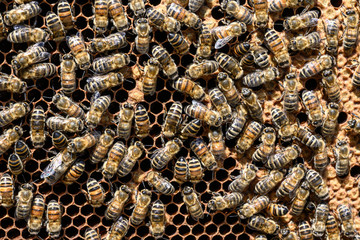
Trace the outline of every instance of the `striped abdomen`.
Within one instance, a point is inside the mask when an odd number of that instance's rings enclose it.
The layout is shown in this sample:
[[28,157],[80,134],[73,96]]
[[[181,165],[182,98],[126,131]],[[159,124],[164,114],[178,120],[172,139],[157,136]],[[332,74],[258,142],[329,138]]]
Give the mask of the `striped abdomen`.
[[44,198],[43,196],[38,194],[38,195],[35,196],[31,206],[30,217],[27,224],[29,233],[32,235],[34,235],[38,234],[42,226],[42,221],[43,215],[45,211],[45,203]]
[[72,9],[70,5],[67,0],[60,0],[59,4],[58,2],[57,13],[64,26],[65,30],[67,30],[73,28],[73,23],[74,21],[72,13]]
[[52,135],[52,141],[53,145],[58,149],[61,150],[67,147],[68,141],[67,137],[62,133],[58,131],[54,131]]
[[159,28],[163,26],[165,21],[165,15],[156,10],[152,8],[148,8],[147,11],[147,15],[150,21],[151,22],[157,26]]
[[16,142],[15,147],[15,154],[17,154],[20,158],[22,160],[27,158],[31,153],[29,148],[24,141],[20,140]]
[[183,157],[180,157],[176,162],[174,168],[174,175],[175,179],[179,181],[180,182],[186,182],[188,178],[188,164],[187,160]]
[[145,107],[141,104],[137,104],[135,112],[135,125],[136,133],[137,137],[142,138],[143,138],[149,135],[150,129],[150,121],[149,116]]
[[182,55],[186,54],[189,50],[189,44],[181,34],[175,33],[169,33],[168,36],[168,40],[178,54]]
[[79,161],[78,161],[73,165],[71,167],[64,176],[63,178],[63,182],[66,184],[70,184],[74,182],[81,176],[85,169],[85,162],[81,160]]
[[23,163],[20,157],[16,154],[11,154],[8,159],[8,167],[11,173],[15,175],[22,173],[23,169]]
[[46,25],[51,32],[52,34],[52,39],[55,41],[60,41],[64,39],[65,37],[65,33],[63,25],[61,22],[60,18],[54,13],[52,12],[48,12],[46,16]]
[[91,206],[92,205],[94,207],[100,207],[102,204],[104,200],[104,192],[102,187],[96,179],[90,178],[87,182],[87,186],[88,192],[87,190],[88,196],[88,200]]

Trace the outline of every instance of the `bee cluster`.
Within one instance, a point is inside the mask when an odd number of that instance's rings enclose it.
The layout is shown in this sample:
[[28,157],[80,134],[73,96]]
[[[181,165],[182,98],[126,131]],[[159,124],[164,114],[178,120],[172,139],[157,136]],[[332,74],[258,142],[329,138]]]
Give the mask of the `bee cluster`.
[[[246,4],[235,0],[211,1],[198,0],[176,1],[112,0],[42,2],[23,0],[15,0],[13,5],[7,4],[0,16],[0,50],[8,53],[0,75],[1,100],[7,105],[0,111],[0,152],[4,160],[0,165],[0,226],[0,234],[9,238],[57,238],[114,239],[151,237],[158,238],[208,239],[215,233],[214,239],[329,239],[360,239],[357,213],[360,205],[353,205],[359,193],[354,180],[356,157],[356,136],[360,131],[360,120],[356,113],[346,109],[349,98],[355,103],[360,82],[360,66],[356,60],[359,17],[358,1],[350,0],[334,8],[328,1],[249,0]],[[348,68],[352,89],[343,89],[338,67]],[[350,189],[339,204],[334,188]],[[320,10],[330,9],[328,16],[322,16]]]

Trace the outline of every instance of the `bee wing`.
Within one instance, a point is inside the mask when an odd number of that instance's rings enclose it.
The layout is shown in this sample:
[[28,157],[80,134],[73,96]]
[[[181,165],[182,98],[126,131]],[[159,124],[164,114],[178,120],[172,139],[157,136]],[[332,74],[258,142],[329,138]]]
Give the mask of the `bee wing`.
[[34,62],[32,63],[38,63],[49,59],[51,55],[50,53],[46,52],[42,52],[38,54],[33,60]]
[[22,28],[26,29],[24,28],[31,28],[29,26],[23,25],[14,25],[13,28],[15,30],[24,29]]
[[156,149],[152,154],[150,158],[152,158],[152,159],[156,157],[158,155],[164,152],[165,148],[158,148],[160,149]]
[[86,81],[87,83],[92,82],[96,82],[101,80],[106,76],[102,75],[95,75],[91,77],[89,77]]
[[223,47],[229,42],[231,41],[233,37],[232,36],[228,36],[222,39],[218,39],[215,44],[215,49],[219,49]]
[[43,179],[44,179],[50,176],[55,174],[56,169],[61,165],[62,161],[61,155],[60,157],[58,153],[58,155],[54,157],[47,167],[45,168],[40,177]]

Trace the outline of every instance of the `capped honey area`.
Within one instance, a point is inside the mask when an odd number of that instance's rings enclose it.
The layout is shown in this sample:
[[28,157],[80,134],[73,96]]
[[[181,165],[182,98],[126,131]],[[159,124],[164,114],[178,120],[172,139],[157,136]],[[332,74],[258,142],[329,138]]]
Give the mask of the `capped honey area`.
[[[31,10],[34,16],[5,17],[22,2],[5,0],[0,2],[4,23],[0,23],[0,54],[0,98],[3,108],[0,113],[1,136],[0,141],[0,204],[0,239],[150,239],[159,238],[179,240],[286,239],[359,239],[360,223],[359,177],[360,86],[358,61],[360,49],[357,43],[360,10],[357,1],[325,0],[312,1],[252,0],[247,1],[201,0],[146,0],[145,11],[137,13],[130,6],[130,0],[94,0],[100,5],[122,4],[127,20],[112,21],[116,12],[111,13],[105,31],[100,21],[94,26],[93,1],[83,0],[40,1]],[[71,5],[74,23],[61,22],[67,32],[49,33],[50,18],[57,20],[59,4]],[[17,71],[13,60],[35,43],[43,42],[35,46],[38,56],[28,65]],[[37,205],[41,207],[42,195],[45,205],[40,231],[29,231],[29,221]],[[35,116],[46,116],[45,140],[35,143],[32,135],[36,126],[33,121]],[[102,52],[96,49],[93,39],[110,37],[120,46]],[[17,77],[27,83],[26,91],[6,91],[5,82]],[[138,223],[134,224],[134,213],[141,204],[136,204],[146,193],[151,199]],[[6,110],[21,102],[27,102],[30,106],[14,120]],[[42,29],[33,42],[18,40],[27,36],[24,25]],[[69,115],[70,107],[59,109],[58,104],[65,95],[79,107]],[[10,144],[8,129],[16,130],[19,125],[24,133]],[[61,227],[52,233],[48,225],[56,226],[58,203],[61,207]],[[30,149],[30,155],[21,160],[21,139]],[[54,139],[64,136],[70,140],[62,148],[54,145]],[[120,193],[123,205],[114,206],[109,202]],[[8,198],[13,178],[16,199]],[[26,191],[35,195],[29,206],[24,195]],[[165,230],[160,216],[162,203],[165,211]],[[145,77],[156,79],[156,86],[144,82]],[[120,53],[104,64],[100,58]],[[111,174],[110,158],[118,159]],[[106,136],[108,147],[98,148]],[[115,229],[120,234],[116,238],[109,237]],[[120,78],[118,83],[111,85],[109,79]],[[76,65],[75,75],[69,66],[70,62]],[[149,74],[150,65],[160,71]],[[79,179],[65,178],[70,172]],[[161,229],[156,236],[156,219]],[[147,126],[144,116],[148,116],[151,125]],[[165,22],[156,21],[162,13]],[[108,79],[108,72],[119,73]],[[86,53],[80,58],[77,48]],[[90,119],[89,114],[97,114],[98,118]],[[75,77],[76,87],[70,85]],[[64,127],[66,122],[75,123]],[[108,67],[116,62],[115,68]],[[66,86],[64,72],[68,79]]]

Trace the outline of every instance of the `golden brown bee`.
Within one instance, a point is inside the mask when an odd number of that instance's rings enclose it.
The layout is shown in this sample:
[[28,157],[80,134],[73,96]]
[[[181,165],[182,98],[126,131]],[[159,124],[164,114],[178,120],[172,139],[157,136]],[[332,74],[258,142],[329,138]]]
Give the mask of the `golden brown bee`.
[[79,153],[84,151],[89,148],[93,147],[98,141],[99,140],[99,136],[98,132],[93,132],[91,133],[89,132],[85,134],[85,135],[74,138],[70,141],[67,148],[70,153]]
[[259,138],[262,132],[263,126],[259,123],[255,121],[251,121],[246,127],[243,132],[241,136],[238,140],[236,145],[235,148],[238,153],[242,154],[251,147],[257,138]]
[[111,227],[111,228],[106,237],[105,240],[119,240],[123,239],[125,235],[126,235],[129,228],[129,220],[126,218],[122,216],[120,216],[117,220]]
[[182,191],[183,200],[186,206],[188,212],[194,220],[198,221],[198,220],[203,218],[204,216],[204,212],[200,201],[197,194],[194,190],[194,189],[186,185]]
[[[101,170],[105,178],[109,179],[112,178],[118,169],[119,165],[121,161],[124,157],[127,152],[126,146],[121,142],[116,142],[112,147],[109,152],[107,160],[104,163]],[[124,171],[126,170],[124,169],[120,169]]]
[[242,205],[238,211],[238,214],[241,219],[249,218],[258,213],[264,209],[269,205],[270,201],[268,197],[266,196],[260,196],[254,198],[250,201],[247,202],[243,205]]
[[170,195],[174,193],[175,189],[173,185],[165,178],[161,175],[161,173],[153,171],[151,171],[147,174],[146,179],[146,180],[151,187],[155,187],[157,191],[158,191],[163,194],[168,195]]
[[254,165],[249,163],[247,164],[246,164],[244,168],[242,168],[239,175],[233,178],[235,179],[230,183],[229,188],[228,186],[229,191],[236,192],[243,192],[255,178],[256,177],[256,173],[258,170],[258,168]]
[[195,13],[196,12],[197,12],[204,3],[205,0],[189,0],[189,2],[188,6],[190,11]]
[[143,71],[142,77],[142,81],[143,85],[142,88],[144,95],[154,95],[154,94],[156,90],[157,83],[157,79],[160,69],[160,63],[157,59],[153,58],[150,58],[145,64]]
[[9,26],[16,25],[21,23],[40,14],[41,10],[42,10],[39,5],[40,4],[36,1],[32,1],[29,3],[23,4],[13,8],[14,9],[4,12],[3,16],[4,20],[4,23]]
[[144,145],[139,141],[137,141],[129,147],[126,154],[122,160],[120,162],[117,170],[117,174],[121,177],[123,177],[130,173],[137,161],[142,155],[145,149]]
[[253,21],[254,21],[252,11],[249,9],[239,4],[238,1],[234,0],[226,0],[222,2],[221,7],[226,13],[232,16],[239,21],[242,22],[246,23],[248,25],[252,25]]
[[45,117],[46,119],[45,113],[43,109],[39,104],[38,106],[36,106],[32,113],[30,121],[30,135],[32,143],[35,148],[41,148],[44,146],[46,138],[45,125]]
[[300,79],[304,79],[312,77],[324,70],[332,68],[336,63],[334,62],[336,61],[335,58],[329,55],[321,55],[321,56],[314,60],[306,63],[300,70],[300,71],[299,75]]
[[111,102],[111,99],[110,95],[102,96],[98,95],[96,92],[91,101],[90,108],[90,109],[86,114],[86,118],[85,122],[87,126],[91,128],[95,128],[100,122],[103,114],[108,108]]
[[128,45],[127,41],[126,40],[126,36],[125,32],[118,32],[116,33],[110,34],[109,36],[102,38],[96,38],[90,39],[90,44],[88,45],[89,49],[89,51],[93,53],[97,53],[115,50],[122,48]]
[[239,58],[243,57],[249,53],[250,53],[252,48],[253,48],[253,45],[251,43],[247,42],[244,42],[240,43],[234,46],[232,50],[236,57],[240,57]]
[[68,97],[61,94],[56,94],[52,99],[53,103],[55,104],[57,108],[65,113],[70,117],[84,119],[85,115],[85,114],[82,108],[74,102]]
[[255,194],[262,195],[264,195],[268,193],[272,190],[273,190],[276,185],[282,181],[284,177],[284,173],[278,170],[271,170],[270,173],[261,180],[255,185],[255,191],[254,189]]
[[268,53],[268,50],[260,46],[255,46],[250,48],[252,48],[252,55],[254,56],[254,60],[255,64],[259,66],[261,68],[269,68],[270,64],[270,57]]
[[264,36],[268,46],[270,50],[274,54],[275,60],[279,65],[279,67],[283,68],[287,67],[291,65],[291,59],[284,41],[274,29],[267,29],[265,34]]
[[299,127],[298,126],[297,131],[296,138],[301,142],[307,146],[313,149],[317,149],[318,148],[320,144],[318,140],[307,128]]
[[56,73],[56,66],[52,63],[38,63],[36,64],[30,66],[30,67],[23,69],[19,72],[19,77],[22,79],[34,79],[32,80],[50,77]]
[[60,234],[62,227],[61,221],[62,217],[62,209],[59,203],[55,200],[51,200],[48,204],[47,206],[46,217],[46,230],[51,238],[57,238],[61,235]]
[[338,226],[338,223],[334,215],[330,212],[329,213],[327,217],[326,224],[326,226],[327,240],[339,240],[341,239],[340,234],[340,230]]
[[76,181],[83,173],[85,169],[85,162],[81,160],[79,161],[78,161],[73,165],[70,168],[65,174],[63,177],[62,181],[65,185],[69,185]]
[[121,0],[109,0],[108,3],[109,14],[112,18],[112,20],[111,20],[113,24],[116,28],[118,32],[124,31],[128,29],[129,25],[128,18],[126,13],[123,7]]
[[187,160],[183,157],[180,157],[176,162],[174,168],[174,178],[175,178],[177,182],[183,183],[187,181],[188,180],[189,170],[188,164]]
[[0,13],[0,41],[3,41],[5,38],[6,40],[6,38],[8,31],[8,30],[5,25],[3,19],[3,17]]
[[263,110],[259,100],[258,99],[257,95],[250,89],[248,88],[242,88],[241,91],[241,96],[243,100],[245,106],[247,107],[249,115],[255,120],[260,121],[258,122],[263,122]]
[[323,112],[321,104],[315,92],[306,90],[302,92],[302,101],[307,113],[309,120],[314,127],[318,127],[322,125],[323,123]]
[[188,42],[181,34],[175,33],[169,33],[168,36],[168,40],[173,47],[176,53],[181,54],[179,55],[183,55],[187,53],[188,53],[190,46]]
[[129,3],[130,9],[134,12],[135,16],[139,17],[140,16],[144,16],[146,12],[145,11],[145,3],[148,1],[144,0],[131,0]]
[[222,118],[220,114],[216,111],[211,110],[201,103],[197,102],[198,101],[193,101],[191,105],[189,105],[184,108],[184,112],[189,116],[200,120],[206,123],[211,126],[219,127],[220,126],[222,122]]
[[71,51],[71,52],[75,59],[75,61],[81,70],[88,70],[91,64],[91,59],[90,55],[87,50],[86,46],[79,32],[76,36],[68,36],[66,37],[66,41]]
[[182,118],[182,104],[178,101],[173,103],[167,113],[166,112],[166,117],[164,123],[162,127],[162,133],[165,137],[170,138],[174,137],[177,132],[178,132],[179,128]]
[[189,79],[185,78],[178,78],[177,80],[173,82],[173,88],[185,94],[190,96],[193,99],[198,101],[202,101],[205,97],[205,92],[203,88],[197,83]]
[[333,102],[329,102],[331,103],[328,103],[324,121],[322,125],[321,134],[326,138],[332,136],[334,136],[336,132],[338,124],[338,121],[337,121],[339,114],[339,105]]
[[329,208],[327,204],[319,204],[316,209],[315,214],[315,220],[312,225],[313,233],[314,236],[316,237],[320,237],[324,235],[326,227],[326,223],[329,212]]
[[84,126],[83,121],[80,119],[72,117],[66,118],[63,117],[59,115],[58,116],[54,116],[47,119],[46,122],[46,126],[52,130],[57,131],[62,131],[75,133],[73,132],[80,132],[83,130]]
[[213,43],[213,39],[211,33],[211,28],[209,24],[205,23],[203,23],[197,46],[196,55],[195,59],[201,59],[208,58],[210,57]]
[[20,43],[35,42],[33,43],[46,42],[49,37],[49,33],[44,30],[40,28],[33,28],[25,26],[20,26],[18,27],[14,27],[14,30],[8,35],[7,39],[9,42],[16,43]]
[[315,49],[319,47],[321,41],[320,34],[317,32],[313,32],[309,34],[304,36],[302,35],[295,37],[290,40],[289,48],[293,51],[303,51],[307,49]]
[[307,12],[299,14],[296,15],[285,19],[284,24],[285,31],[286,30],[297,31],[301,29],[310,27],[315,26],[317,25],[319,16],[319,11],[315,10],[312,10]]
[[100,136],[99,140],[96,144],[96,146],[93,153],[90,157],[90,161],[94,164],[98,163],[104,160],[105,159],[108,152],[114,141],[115,136],[115,132],[113,130],[109,129],[105,129],[104,133]]
[[243,84],[251,88],[259,86],[263,84],[274,80],[279,77],[280,74],[278,69],[274,67],[270,67],[261,71],[256,71],[246,75],[243,79]]
[[334,154],[336,161],[336,165],[335,167],[336,171],[336,175],[339,177],[344,177],[348,175],[349,174],[350,166],[350,158],[352,157],[352,153],[350,149],[349,143],[344,140],[342,140],[337,142],[334,150]]
[[131,190],[128,186],[124,185],[122,185],[115,193],[113,198],[110,202],[105,212],[105,218],[109,220],[113,220],[115,221],[120,215],[123,210],[125,203],[129,200],[131,192]]
[[61,41],[65,39],[65,32],[64,27],[59,17],[53,12],[49,11],[46,15],[46,25],[49,30],[51,34],[52,40],[57,41]]
[[339,42],[338,34],[339,32],[339,26],[337,21],[335,20],[330,20],[326,19],[324,22],[324,29],[326,36],[326,51],[333,55],[336,55],[337,53]]
[[254,69],[254,62],[255,64],[254,55],[250,52],[249,52],[240,59],[240,66],[243,68],[250,70],[250,69]]
[[73,24],[75,21],[73,15],[74,15],[72,7],[70,5],[67,0],[60,0],[57,7],[57,13],[64,26],[65,30],[69,30],[69,29],[73,28]]
[[310,225],[307,221],[301,221],[299,224],[299,236],[301,240],[313,240],[313,231]]
[[5,110],[0,111],[0,127],[6,126],[7,125],[13,121],[20,118],[24,117],[30,110],[30,107],[28,103],[24,102],[19,102],[15,103],[11,103],[9,107],[4,109]]
[[85,91],[92,93],[99,92],[122,84],[124,80],[124,76],[120,73],[110,72],[110,73],[103,75],[96,75],[91,77],[87,79],[87,83],[85,86]]
[[183,140],[187,139],[190,137],[196,137],[196,136],[200,129],[202,125],[200,120],[196,119],[193,119],[193,120],[187,123],[184,121],[181,127],[180,138]]
[[225,151],[226,147],[225,145],[225,141],[221,128],[211,128],[208,134],[210,142],[210,150],[217,161],[218,160],[224,160],[226,157]]
[[30,216],[27,222],[27,224],[28,230],[31,235],[36,235],[40,232],[43,222],[43,215],[45,211],[45,201],[43,196],[38,194],[34,197],[34,199],[32,203],[30,214]]
[[286,215],[289,211],[289,209],[285,205],[273,203],[270,203],[267,208],[267,209],[270,214],[271,215],[276,217],[280,217]]
[[177,78],[178,76],[178,70],[176,65],[174,61],[170,56],[170,55],[166,49],[160,46],[156,45],[152,48],[152,53],[154,57],[155,58],[159,61],[162,67],[164,74],[173,80]]
[[290,194],[294,192],[298,187],[305,176],[306,174],[306,169],[304,165],[302,164],[298,164],[292,168],[291,169],[289,173],[279,187],[276,192],[276,196],[280,198]]
[[284,90],[283,107],[285,111],[289,112],[293,112],[298,111],[299,105],[299,98],[298,87],[300,84],[295,73],[290,73],[285,76],[285,78],[283,84]]
[[11,61],[11,65],[14,69],[14,70],[18,71],[31,65],[49,59],[50,55],[47,51],[45,47],[43,42],[32,45],[24,52],[21,52],[17,55],[13,57]]
[[15,186],[12,177],[7,173],[3,173],[0,179],[0,202],[2,207],[8,208],[13,206],[15,202]]
[[321,175],[317,172],[311,169],[307,171],[306,178],[306,179],[310,186],[314,191],[317,196],[322,200],[327,200],[329,197],[329,191],[328,187],[326,183],[323,179]]
[[203,76],[212,74],[217,71],[218,67],[219,69],[219,65],[216,61],[212,60],[202,60],[204,61],[194,63],[189,66],[188,67],[185,74],[191,78],[195,79],[203,77]]
[[340,204],[337,208],[338,217],[341,221],[341,229],[345,236],[351,238],[349,237],[354,237],[356,231],[354,225],[354,221],[352,211],[350,207],[346,205]]
[[274,220],[268,219],[264,217],[259,215],[255,215],[250,218],[248,223],[248,227],[257,231],[264,232],[262,233],[269,234],[276,234],[276,233],[280,228],[280,227]]
[[93,22],[93,28],[96,34],[103,34],[107,31],[108,21],[108,1],[106,0],[96,0],[94,1],[93,10],[94,15]]
[[[149,47],[150,42],[151,38],[149,34],[153,31],[152,30],[147,19],[145,18],[140,18],[135,21],[134,26],[135,26],[134,30],[137,35],[137,36],[135,39],[135,45],[136,49],[140,54],[144,54],[148,53]],[[139,0],[141,1],[143,0]]]
[[235,37],[237,37],[245,33],[247,30],[246,24],[242,22],[233,22],[228,25],[222,26],[221,26],[214,28],[211,31],[213,37],[216,42],[215,43],[215,49],[219,49],[223,47],[228,43]]
[[208,206],[210,210],[215,211],[221,211],[227,208],[233,209],[240,205],[243,198],[243,196],[241,193],[237,192],[232,192],[234,193],[229,193],[224,196],[223,196],[219,193],[213,193],[213,195],[211,199],[208,203]]
[[33,191],[34,189],[32,185],[27,183],[26,183],[21,186],[17,196],[16,197],[16,201],[17,201],[16,205],[15,216],[16,219],[23,219],[27,218],[30,213],[32,201],[33,199]]
[[151,157],[151,163],[152,167],[159,170],[160,169],[164,168],[169,161],[171,161],[180,150],[182,146],[182,141],[178,138],[174,138],[174,139],[167,142],[163,148],[159,148],[155,150]]
[[350,54],[356,46],[358,38],[359,31],[358,27],[359,23],[359,15],[358,8],[353,7],[355,8],[347,9],[344,14],[342,11],[343,16],[345,17],[344,22],[345,28],[343,34],[343,45],[345,54]]
[[340,87],[337,81],[337,77],[333,70],[329,69],[328,70],[324,70],[322,73],[322,84],[326,94],[327,94],[328,99],[332,102],[339,102],[341,93]]
[[18,141],[23,134],[23,129],[19,126],[18,126],[13,127],[13,128],[5,130],[4,131],[2,135],[0,135],[0,155],[4,154],[14,143]]
[[252,0],[252,3],[255,11],[254,18],[254,23],[256,27],[261,28],[266,28],[268,24],[269,16],[268,1],[266,0]]
[[217,88],[214,88],[210,90],[209,89],[209,93],[210,99],[215,108],[220,114],[221,115],[223,120],[225,121],[229,120],[232,116],[231,106],[227,103],[227,100],[224,94]]
[[150,129],[150,121],[148,113],[145,107],[141,104],[137,104],[135,111],[135,133],[138,138],[143,138],[149,135]]
[[71,54],[67,54],[63,55],[62,60],[60,66],[60,75],[62,91],[64,94],[69,95],[75,91],[76,89],[77,82],[76,75],[76,71],[77,67],[74,58]]
[[30,153],[30,148],[28,147],[24,141],[20,140],[16,142],[14,152],[16,154],[23,160],[30,156],[31,152]]
[[0,91],[4,91],[16,93],[23,93],[26,91],[27,87],[27,83],[19,78],[13,75],[9,75],[2,73],[0,73]]
[[101,238],[98,233],[97,230],[92,229],[88,227],[85,231],[84,236],[85,240],[101,240]]
[[89,178],[87,181],[86,185],[87,187],[87,191],[83,190],[82,191],[85,195],[89,204],[93,207],[96,208],[101,207],[104,201],[105,197],[104,190],[103,188],[98,181],[93,178]]
[[328,156],[328,149],[326,145],[326,143],[324,139],[318,136],[317,138],[319,143],[318,147],[319,148],[315,149],[315,153],[313,161],[314,161],[314,167],[317,171],[321,172],[325,170],[325,169],[329,163]]
[[191,157],[188,163],[188,178],[190,182],[194,183],[198,183],[203,177],[204,176],[203,169],[200,162],[196,157]]
[[167,15],[177,20],[181,23],[185,24],[188,27],[195,28],[193,29],[198,30],[201,28],[202,24],[202,22],[198,15],[195,14],[174,3],[171,3],[171,5],[168,5],[167,8]]
[[284,10],[286,8],[297,8],[301,6],[303,2],[302,0],[270,0],[269,5],[269,11],[272,13],[276,12],[280,12]]
[[156,10],[153,8],[148,8],[146,14],[151,24],[161,31],[170,32],[177,32],[179,31],[181,26],[179,22],[175,19],[171,17],[168,17],[162,13],[157,10]]
[[94,71],[101,74],[116,70],[128,65],[130,62],[130,58],[128,54],[120,53],[118,53],[104,57],[95,58],[92,64],[92,67]]
[[271,155],[270,156],[265,164],[265,166],[271,169],[281,169],[300,156],[301,152],[301,148],[298,145],[294,144],[288,147],[287,147],[283,150],[282,151],[275,154]]
[[166,219],[165,214],[165,209],[164,205],[161,200],[156,200],[152,205],[150,213],[150,225],[149,229],[152,236],[156,239],[158,239],[162,237],[165,232]]
[[54,146],[55,147],[60,150],[62,150],[66,148],[68,143],[68,139],[67,138],[64,134],[59,131],[54,131],[52,135],[52,142]]
[[145,219],[148,213],[150,206],[151,202],[151,198],[152,194],[150,190],[146,189],[143,189],[135,196],[136,200],[135,206],[133,211],[130,217],[130,222],[134,225],[140,225]]
[[14,153],[10,155],[8,159],[8,163],[7,166],[10,172],[14,175],[18,175],[22,173],[24,168],[24,163],[23,165],[22,159],[16,154]]
[[255,162],[263,162],[273,153],[275,148],[276,134],[274,128],[270,127],[266,127],[263,131],[263,132],[260,138],[261,144],[257,149],[252,156],[252,160]]
[[215,158],[211,151],[209,150],[205,142],[201,138],[197,138],[191,142],[190,145],[191,149],[195,154],[200,161],[201,161],[205,168],[211,171],[216,169],[218,166]]
[[226,132],[226,139],[229,140],[233,139],[240,135],[241,132],[247,120],[247,111],[243,105],[239,105],[236,110],[237,110],[234,115],[233,117],[233,121],[229,127]]
[[298,240],[299,238],[297,233],[289,230],[288,228],[284,228],[280,230],[281,238],[283,240]]
[[228,74],[224,72],[220,72],[217,77],[219,89],[222,91],[226,98],[228,103],[233,107],[239,106],[241,102],[240,95],[233,81],[229,76]]
[[117,135],[118,137],[126,140],[129,139],[131,132],[132,124],[134,117],[134,108],[132,104],[128,103],[124,103],[121,107],[118,115],[117,116]]

